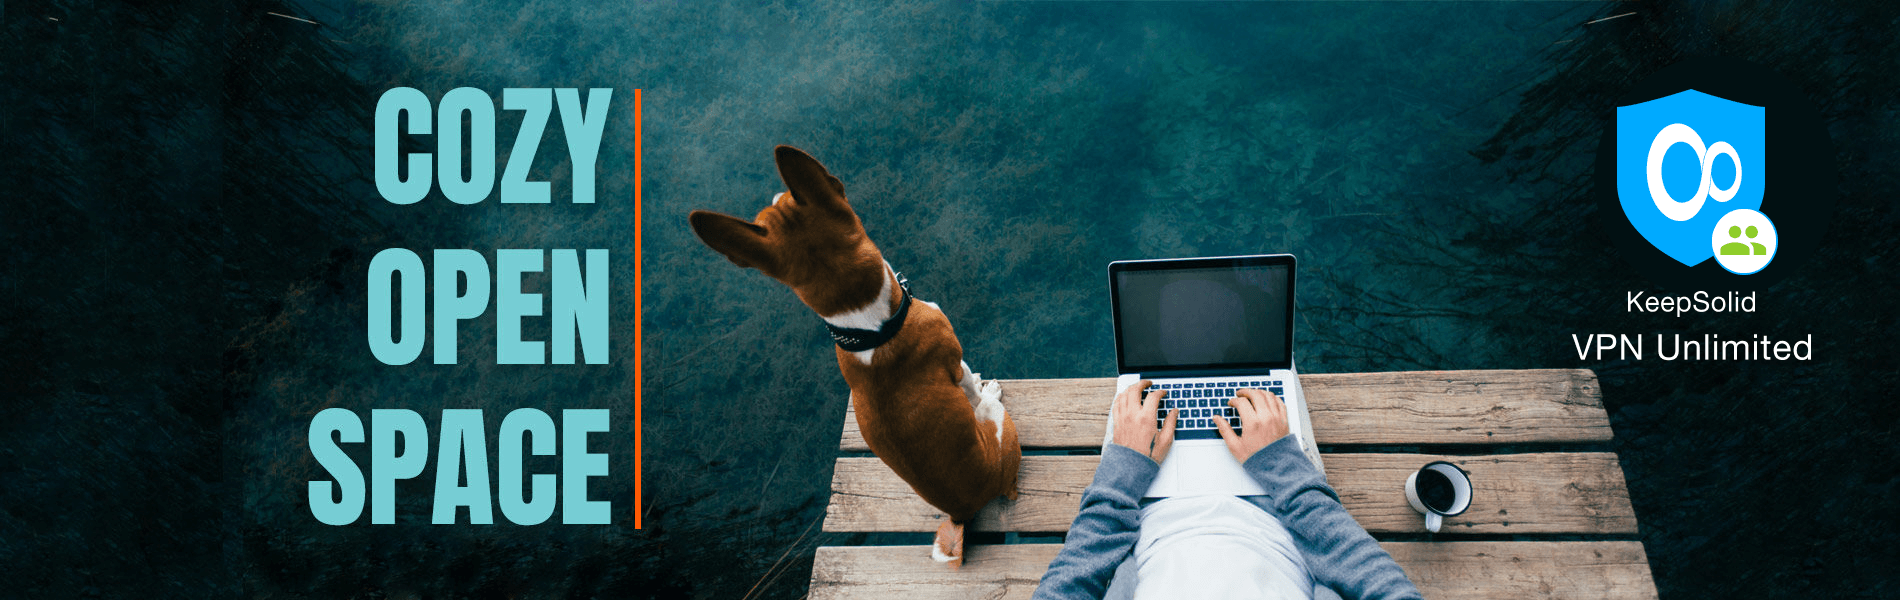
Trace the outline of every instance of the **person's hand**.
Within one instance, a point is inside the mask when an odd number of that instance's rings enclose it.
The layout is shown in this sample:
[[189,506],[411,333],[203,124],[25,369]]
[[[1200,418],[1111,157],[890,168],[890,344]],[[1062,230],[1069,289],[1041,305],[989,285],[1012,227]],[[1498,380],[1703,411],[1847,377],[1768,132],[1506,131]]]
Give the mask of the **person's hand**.
[[1159,390],[1149,393],[1144,397],[1142,392],[1153,383],[1148,380],[1143,380],[1121,391],[1110,406],[1114,426],[1112,443],[1132,449],[1149,457],[1157,463],[1162,462],[1174,441],[1178,409],[1169,409],[1163,429],[1157,430],[1154,425],[1160,400],[1166,396],[1166,390]]
[[1244,432],[1237,434],[1225,418],[1216,414],[1214,418],[1220,434],[1237,461],[1244,463],[1256,452],[1288,434],[1289,428],[1284,401],[1269,392],[1256,389],[1242,389],[1228,404],[1233,407],[1244,426]]

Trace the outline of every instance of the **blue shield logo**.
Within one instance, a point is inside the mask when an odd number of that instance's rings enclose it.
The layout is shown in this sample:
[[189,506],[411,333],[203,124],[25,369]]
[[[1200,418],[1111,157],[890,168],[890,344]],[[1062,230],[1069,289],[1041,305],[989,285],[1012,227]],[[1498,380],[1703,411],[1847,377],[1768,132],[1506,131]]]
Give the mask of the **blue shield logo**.
[[1685,265],[1694,266],[1712,257],[1711,233],[1721,217],[1737,209],[1759,210],[1765,188],[1765,108],[1734,102],[1691,89],[1666,97],[1617,109],[1616,138],[1617,194],[1625,215],[1637,231],[1656,248]]

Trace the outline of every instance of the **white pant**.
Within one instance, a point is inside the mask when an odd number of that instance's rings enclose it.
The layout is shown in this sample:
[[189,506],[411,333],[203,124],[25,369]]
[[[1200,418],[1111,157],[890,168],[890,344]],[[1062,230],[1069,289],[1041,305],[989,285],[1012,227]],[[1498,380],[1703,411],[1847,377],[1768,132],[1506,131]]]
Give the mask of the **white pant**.
[[1310,600],[1314,585],[1304,561],[1289,531],[1274,517],[1251,504],[1231,496],[1198,496],[1162,499],[1142,508],[1140,537],[1132,555],[1118,571],[1108,596],[1112,598],[1125,589],[1131,598],[1275,599]]
[[[1285,526],[1276,518],[1248,502],[1232,496],[1198,496],[1161,499],[1141,508],[1140,538],[1132,555],[1119,567],[1106,594],[1105,599],[1161,598],[1338,599],[1329,588],[1315,586],[1304,561]],[[1304,453],[1324,472],[1308,415],[1302,415],[1303,430],[1299,436]],[[1103,446],[1112,443],[1113,423],[1112,413]]]

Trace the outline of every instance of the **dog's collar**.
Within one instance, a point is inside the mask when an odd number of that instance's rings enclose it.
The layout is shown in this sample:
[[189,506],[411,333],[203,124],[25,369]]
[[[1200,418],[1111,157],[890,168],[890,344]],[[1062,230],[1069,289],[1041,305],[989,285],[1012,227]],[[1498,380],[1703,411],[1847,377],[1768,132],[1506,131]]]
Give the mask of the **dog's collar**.
[[860,329],[839,327],[826,323],[825,326],[838,347],[848,352],[857,352],[875,349],[896,336],[903,327],[912,298],[907,281],[902,274],[892,271],[902,292],[900,304],[896,312],[877,329]]

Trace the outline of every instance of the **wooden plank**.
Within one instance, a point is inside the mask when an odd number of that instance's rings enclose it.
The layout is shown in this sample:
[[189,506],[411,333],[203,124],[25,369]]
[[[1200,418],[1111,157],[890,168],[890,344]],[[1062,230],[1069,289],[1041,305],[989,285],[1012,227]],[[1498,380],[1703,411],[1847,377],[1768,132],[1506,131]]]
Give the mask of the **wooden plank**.
[[[1600,401],[1601,391],[1593,371],[1580,369],[1545,369],[1541,370],[1475,370],[1301,375],[1317,443],[1330,445],[1353,444],[1380,445],[1566,443],[1606,442],[1613,438],[1609,422]],[[1002,380],[1003,401],[1016,423],[1024,448],[1087,448],[1101,445],[1114,378]],[[840,448],[847,451],[869,451],[859,431],[854,411],[847,409]]]
[[[1641,542],[1628,541],[1593,542],[1386,542],[1382,544],[1427,598],[1496,599],[1551,598],[1555,599],[1628,600],[1654,599],[1658,596]],[[968,547],[964,566],[954,570],[930,560],[928,546],[868,547],[819,547],[814,563],[810,593],[813,600],[838,600],[900,598],[915,600],[982,598],[1027,599],[1032,595],[1048,565],[1060,549],[1058,543]]]
[[[1440,533],[1499,534],[1534,533],[1634,534],[1638,526],[1620,467],[1613,453],[1531,453],[1476,456],[1448,456],[1409,454],[1327,454],[1324,459],[1329,480],[1349,512],[1368,531],[1384,533],[1423,532],[1423,518],[1404,501],[1403,484],[1408,475],[1431,460],[1447,460],[1472,473],[1475,500],[1467,513],[1447,519]],[[934,532],[943,514],[922,501],[880,461],[869,457],[837,459],[824,531]],[[975,526],[979,531],[1065,532],[1079,509],[1081,493],[1092,479],[1099,456],[1025,456],[1021,469],[1021,496],[1015,501],[997,500],[980,513]]]
[[1656,599],[1657,593],[1642,543],[1633,541],[1607,541],[1603,542],[1387,542],[1382,544],[1426,598],[1507,598]]

